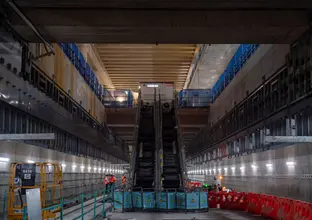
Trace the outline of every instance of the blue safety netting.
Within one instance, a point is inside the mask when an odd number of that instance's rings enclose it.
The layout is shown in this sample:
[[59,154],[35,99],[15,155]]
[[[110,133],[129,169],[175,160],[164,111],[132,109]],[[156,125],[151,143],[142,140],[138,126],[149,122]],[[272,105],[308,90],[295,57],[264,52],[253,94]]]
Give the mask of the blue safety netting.
[[104,89],[102,85],[99,82],[95,74],[92,69],[89,65],[85,60],[83,55],[76,44],[68,43],[61,43],[59,44],[62,49],[64,53],[75,67],[94,93],[99,97],[103,96]]
[[133,96],[131,90],[116,90],[114,91],[106,89],[99,82],[95,74],[89,64],[85,60],[84,56],[80,51],[77,45],[72,43],[60,43],[59,45],[65,54],[78,71],[90,88],[99,99],[104,102],[105,107],[132,107],[133,100]]
[[229,63],[227,67],[216,83],[212,89],[214,96],[214,100],[218,97],[225,88],[233,79],[237,73],[241,70],[244,65],[252,55],[257,49],[259,46],[259,44],[241,44],[232,58]]

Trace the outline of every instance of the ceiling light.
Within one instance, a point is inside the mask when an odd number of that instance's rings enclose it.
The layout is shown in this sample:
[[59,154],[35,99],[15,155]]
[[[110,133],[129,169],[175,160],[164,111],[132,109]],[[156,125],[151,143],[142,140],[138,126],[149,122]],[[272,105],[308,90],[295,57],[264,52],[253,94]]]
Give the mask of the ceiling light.
[[81,170],[82,169],[86,168],[84,166],[80,166]]
[[268,167],[272,167],[273,165],[274,164],[269,163],[265,165]]
[[225,57],[222,56],[219,58],[223,59]]
[[234,170],[235,168],[235,166],[232,166],[231,169]]
[[120,102],[124,102],[125,100],[125,98],[123,97],[118,97],[117,96],[116,101]]
[[75,169],[76,167],[76,165],[72,165],[72,168]]
[[3,162],[8,162],[9,160],[9,158],[0,157],[0,161]]
[[32,163],[30,164],[36,163],[32,160],[27,160],[27,163]]
[[62,167],[66,167],[66,164],[61,164]]
[[252,165],[250,166],[254,169],[258,168],[258,166],[254,165]]

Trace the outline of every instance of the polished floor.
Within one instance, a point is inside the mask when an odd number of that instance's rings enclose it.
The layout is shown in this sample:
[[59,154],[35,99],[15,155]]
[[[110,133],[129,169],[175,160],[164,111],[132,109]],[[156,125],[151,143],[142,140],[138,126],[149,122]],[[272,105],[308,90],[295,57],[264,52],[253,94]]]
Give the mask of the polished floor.
[[265,219],[259,216],[254,216],[249,213],[237,211],[220,210],[216,209],[212,209],[208,212],[204,213],[137,213],[139,212],[133,213],[129,212],[125,213],[109,213],[108,218],[108,220],[260,220]]

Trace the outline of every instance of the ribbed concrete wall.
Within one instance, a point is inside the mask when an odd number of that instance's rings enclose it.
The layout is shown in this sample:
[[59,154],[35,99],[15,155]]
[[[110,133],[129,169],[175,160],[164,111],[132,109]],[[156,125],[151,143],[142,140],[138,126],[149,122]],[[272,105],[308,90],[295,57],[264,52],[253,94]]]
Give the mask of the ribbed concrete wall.
[[[104,188],[103,180],[106,173],[114,173],[109,171],[109,169],[118,169],[116,165],[114,166],[107,162],[95,160],[88,158],[80,157],[67,154],[47,149],[41,147],[37,147],[16,142],[0,142],[0,157],[5,158],[10,158],[9,162],[0,162],[0,212],[2,212],[4,192],[8,190],[9,167],[11,162],[26,162],[29,160],[36,162],[46,162],[63,164],[67,165],[62,167],[63,171],[63,196],[66,198],[76,197],[80,193],[93,193],[97,190]],[[40,181],[39,172],[36,177],[36,182]],[[48,174],[48,180],[52,181],[53,176]],[[119,182],[120,182],[120,175],[116,175]],[[48,193],[48,198],[50,197],[51,193]],[[106,171],[102,171],[104,167]]]
[[261,45],[244,66],[242,70],[238,73],[216,100],[210,107],[209,122],[215,123],[225,115],[227,110],[229,112],[234,106],[234,102],[238,103],[243,100],[246,96],[246,91],[252,92],[259,86],[261,85],[263,76],[268,78],[274,73],[282,66],[285,64],[285,56],[289,53],[290,47],[289,45],[273,45],[269,44],[267,45]]
[[[206,164],[201,168],[205,174],[207,169],[207,175],[194,175],[189,177],[201,180],[204,178],[208,183],[212,183],[213,177],[219,175],[223,176],[222,184],[228,188],[233,188],[238,191],[262,193],[286,197],[312,202],[312,143],[307,143],[305,144],[298,144],[282,148],[272,150],[223,160]],[[291,166],[291,163],[285,164],[288,162],[294,162],[295,164]],[[270,168],[269,164],[273,165]]]

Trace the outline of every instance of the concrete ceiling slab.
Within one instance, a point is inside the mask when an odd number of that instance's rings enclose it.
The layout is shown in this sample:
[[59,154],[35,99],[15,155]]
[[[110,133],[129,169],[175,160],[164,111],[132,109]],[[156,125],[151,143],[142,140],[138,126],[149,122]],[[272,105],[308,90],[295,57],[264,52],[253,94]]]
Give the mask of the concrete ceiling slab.
[[206,46],[204,53],[199,63],[199,66],[196,73],[194,75],[189,88],[192,89],[211,89],[214,85],[220,76],[224,71],[240,44],[212,44]]
[[[222,9],[218,10],[204,9],[199,10],[191,9],[178,9],[174,10],[164,9],[151,9],[147,10],[137,9],[118,9],[118,10],[106,8],[59,8],[55,7],[51,8],[48,7],[36,8],[25,7],[21,9],[34,24],[48,41],[55,42],[96,43],[149,43],[153,44],[164,43],[213,44],[236,43],[293,43],[303,33],[308,29],[311,17],[308,10],[277,10],[273,9],[267,10],[262,9],[257,10],[252,8],[248,10],[235,9],[231,10]],[[15,29],[27,40],[33,42],[39,42],[39,40],[35,35],[16,14],[13,12],[9,14],[8,18]]]

